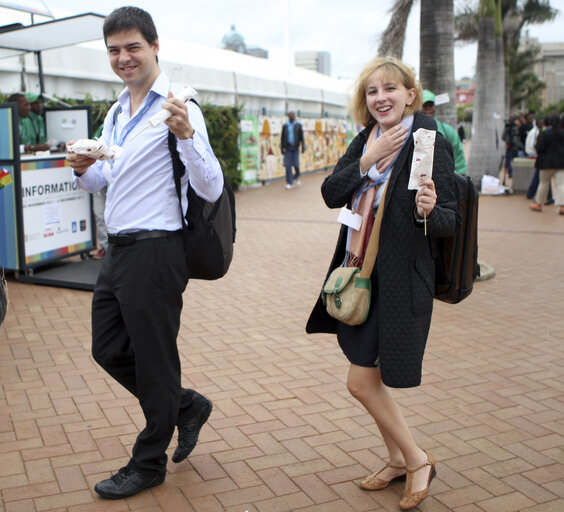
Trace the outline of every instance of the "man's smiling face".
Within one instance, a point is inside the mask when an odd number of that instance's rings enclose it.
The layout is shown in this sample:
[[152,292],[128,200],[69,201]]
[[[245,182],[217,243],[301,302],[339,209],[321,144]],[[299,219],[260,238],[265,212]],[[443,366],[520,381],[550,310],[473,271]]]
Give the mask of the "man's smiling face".
[[115,33],[107,37],[106,44],[111,66],[114,71],[123,81],[129,87],[142,86],[150,82],[152,84],[159,72],[158,64],[156,58],[159,49],[158,38],[153,44],[149,44],[144,38],[139,30],[133,29]]

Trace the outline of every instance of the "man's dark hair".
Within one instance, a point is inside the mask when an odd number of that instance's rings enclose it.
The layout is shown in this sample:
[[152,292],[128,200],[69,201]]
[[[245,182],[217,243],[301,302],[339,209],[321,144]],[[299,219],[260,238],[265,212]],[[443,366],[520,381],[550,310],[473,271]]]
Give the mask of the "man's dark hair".
[[158,37],[156,27],[150,14],[142,9],[131,6],[126,6],[115,9],[104,21],[103,29],[104,41],[107,42],[107,37],[116,33],[128,30],[139,30],[144,38],[151,46]]
[[19,98],[21,97],[25,97],[25,94],[21,93],[14,93],[8,97],[7,101],[10,102],[19,102]]

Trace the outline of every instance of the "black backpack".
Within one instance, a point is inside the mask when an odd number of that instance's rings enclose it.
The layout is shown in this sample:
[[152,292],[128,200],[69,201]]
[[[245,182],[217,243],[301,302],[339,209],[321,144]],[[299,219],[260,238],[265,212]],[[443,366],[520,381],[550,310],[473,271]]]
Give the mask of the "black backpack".
[[[182,216],[185,252],[190,279],[214,280],[223,277],[226,273],[232,261],[236,230],[235,198],[231,186],[225,178],[222,194],[216,202],[209,202],[197,195],[189,182],[187,187],[188,207],[186,217]],[[181,178],[185,172],[185,168],[178,154],[175,135],[169,131],[168,143],[172,159],[176,192],[181,202]]]
[[456,233],[453,237],[445,238],[436,238],[437,255],[435,259],[435,298],[444,302],[455,304],[466,298],[472,292],[474,280],[480,275],[477,240],[478,230],[478,193],[470,177],[465,175],[464,176],[454,173],[454,187],[460,218]]

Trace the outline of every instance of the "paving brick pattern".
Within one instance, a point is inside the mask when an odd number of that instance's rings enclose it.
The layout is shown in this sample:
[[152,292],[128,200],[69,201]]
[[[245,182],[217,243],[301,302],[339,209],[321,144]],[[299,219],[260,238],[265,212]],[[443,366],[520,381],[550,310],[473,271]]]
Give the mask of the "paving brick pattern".
[[[233,265],[227,277],[215,283],[191,281],[186,294],[179,341],[184,386],[196,388],[214,401],[214,410],[191,457],[179,465],[169,462],[167,480],[161,486],[125,500],[105,501],[93,493],[93,485],[125,464],[143,420],[137,401],[98,368],[89,354],[91,293],[24,284],[10,279],[11,308],[0,330],[0,512],[150,512],[330,512],[397,511],[403,484],[399,482],[380,492],[362,492],[355,482],[382,464],[385,453],[374,423],[344,388],[347,365],[333,335],[305,335],[304,324],[321,286],[337,235],[336,214],[324,207],[319,190],[324,172],[302,177],[302,187],[286,192],[281,182],[237,192],[238,238]],[[432,450],[438,461],[438,476],[420,510],[468,512],[564,511],[564,333],[562,259],[564,252],[564,219],[552,205],[541,214],[529,212],[524,197],[481,197],[480,212],[480,259],[495,267],[496,278],[477,283],[471,297],[457,306],[436,303],[424,366],[423,386],[394,392],[421,447]]]

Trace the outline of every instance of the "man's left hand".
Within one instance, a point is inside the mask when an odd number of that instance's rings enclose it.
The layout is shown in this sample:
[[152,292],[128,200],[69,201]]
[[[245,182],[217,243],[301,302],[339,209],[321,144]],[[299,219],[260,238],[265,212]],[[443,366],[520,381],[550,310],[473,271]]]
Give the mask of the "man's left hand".
[[179,99],[173,96],[172,92],[169,92],[167,101],[163,103],[162,108],[171,112],[171,116],[164,123],[169,127],[170,131],[179,138],[180,140],[193,138],[194,130],[190,123],[187,110],[187,106]]

